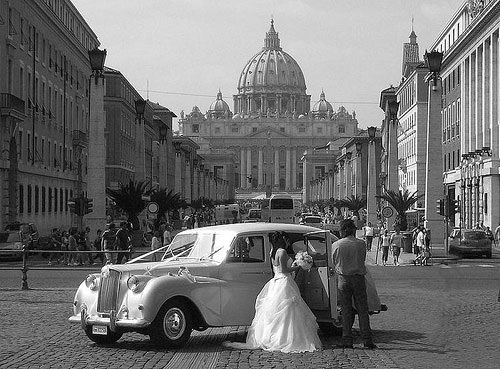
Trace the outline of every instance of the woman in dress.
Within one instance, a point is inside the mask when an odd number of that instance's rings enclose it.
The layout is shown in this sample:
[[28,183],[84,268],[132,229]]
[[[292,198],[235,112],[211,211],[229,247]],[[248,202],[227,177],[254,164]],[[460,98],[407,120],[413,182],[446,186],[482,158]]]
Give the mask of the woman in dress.
[[275,232],[269,236],[273,247],[270,254],[274,272],[274,276],[263,288],[257,297],[255,305],[255,315],[247,334],[246,343],[224,342],[225,346],[242,349],[262,349],[268,351],[280,351],[285,353],[313,351],[321,349],[321,342],[317,333],[318,325],[314,315],[301,297],[299,289],[293,278],[292,273],[300,268],[292,260],[286,253],[288,238],[284,232]]

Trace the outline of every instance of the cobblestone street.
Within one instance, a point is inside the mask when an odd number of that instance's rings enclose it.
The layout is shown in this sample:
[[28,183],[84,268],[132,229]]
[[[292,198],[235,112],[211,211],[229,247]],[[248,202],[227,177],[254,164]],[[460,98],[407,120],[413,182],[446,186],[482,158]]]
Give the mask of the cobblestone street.
[[67,319],[70,314],[74,289],[53,289],[47,288],[24,291],[13,289],[0,289],[0,307],[3,319],[0,360],[0,367],[5,368],[191,368],[421,368],[496,368],[500,358],[497,339],[500,326],[497,300],[499,281],[497,264],[464,267],[458,264],[450,266],[437,265],[425,268],[411,266],[399,267],[370,266],[382,300],[390,307],[388,311],[372,317],[371,321],[378,350],[362,350],[360,339],[356,340],[354,349],[343,350],[335,347],[340,337],[321,336],[324,347],[320,352],[301,354],[288,354],[226,349],[220,344],[225,340],[244,341],[246,327],[234,327],[195,332],[185,348],[177,351],[159,350],[150,344],[148,337],[136,334],[125,334],[118,343],[110,346],[97,346],[88,339],[79,326],[70,324]]

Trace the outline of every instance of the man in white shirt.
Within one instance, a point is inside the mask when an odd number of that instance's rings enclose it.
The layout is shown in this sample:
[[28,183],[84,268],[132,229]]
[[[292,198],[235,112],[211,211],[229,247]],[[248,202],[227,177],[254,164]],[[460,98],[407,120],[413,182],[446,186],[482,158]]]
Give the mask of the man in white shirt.
[[371,222],[369,222],[363,227],[364,231],[364,237],[366,245],[367,251],[371,251],[372,244],[374,233]]

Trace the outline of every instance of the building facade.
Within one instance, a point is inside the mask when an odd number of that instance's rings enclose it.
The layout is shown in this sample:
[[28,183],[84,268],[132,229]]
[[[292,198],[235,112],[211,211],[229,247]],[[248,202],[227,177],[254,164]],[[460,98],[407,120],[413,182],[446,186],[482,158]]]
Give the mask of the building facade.
[[98,38],[69,0],[20,0],[12,1],[0,0],[3,21],[0,27],[0,38],[4,41],[0,47],[0,144],[1,148],[0,163],[0,228],[11,222],[35,222],[42,234],[48,233],[50,227],[70,227],[73,221],[66,202],[72,197],[86,191],[86,178],[89,119],[89,79],[91,72],[88,55],[88,50],[99,46]]
[[442,86],[442,133],[445,193],[450,197],[460,201],[460,211],[454,216],[455,224],[469,228],[482,223],[493,228],[500,223],[500,170],[499,115],[498,107],[500,94],[499,63],[500,1],[495,0],[485,1],[469,1],[464,3],[453,16],[431,47],[444,53],[441,72]]
[[[352,137],[358,134],[358,124],[355,112],[351,114],[342,106],[335,110],[326,99],[324,91],[320,95],[320,99],[311,107],[311,96],[307,94],[305,78],[297,62],[281,48],[280,40],[272,22],[264,42],[264,47],[246,62],[238,79],[237,92],[233,97],[233,113],[219,91],[216,99],[205,114],[196,106],[190,114],[181,113],[179,124],[181,136],[190,138],[200,146],[198,153],[204,158],[204,165],[213,173],[221,173],[222,178],[227,181],[229,197],[248,198],[280,191],[292,193],[297,197],[302,197],[302,191],[307,185],[304,181],[303,154],[339,137]],[[323,170],[327,170],[327,166],[322,164]]]

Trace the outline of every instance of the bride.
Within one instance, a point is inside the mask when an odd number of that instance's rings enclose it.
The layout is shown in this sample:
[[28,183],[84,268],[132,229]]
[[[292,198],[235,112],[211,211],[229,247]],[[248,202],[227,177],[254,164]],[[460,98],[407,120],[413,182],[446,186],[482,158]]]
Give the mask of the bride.
[[300,295],[299,289],[291,273],[299,269],[288,255],[286,251],[288,238],[284,232],[275,232],[269,236],[273,247],[270,254],[274,272],[274,276],[263,288],[257,297],[255,305],[255,315],[247,334],[246,343],[224,342],[225,346],[242,349],[263,349],[269,351],[280,351],[285,353],[313,351],[321,349],[321,342],[317,334],[318,326],[315,317]]

